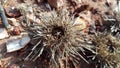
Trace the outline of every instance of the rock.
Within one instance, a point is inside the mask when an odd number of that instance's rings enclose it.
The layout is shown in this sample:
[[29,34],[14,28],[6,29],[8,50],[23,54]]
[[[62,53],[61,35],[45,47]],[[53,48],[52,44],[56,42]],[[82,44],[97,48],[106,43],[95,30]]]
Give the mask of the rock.
[[23,48],[30,42],[30,38],[27,34],[27,36],[25,36],[19,39],[13,39],[9,40],[6,44],[7,50],[7,52],[11,52],[19,50],[22,48]]
[[25,3],[28,1],[26,0],[20,0]]
[[19,26],[20,25],[15,18],[8,18],[8,21],[10,25],[15,26]]
[[64,5],[64,0],[48,0],[48,2],[52,7],[57,8],[58,8]]
[[43,2],[44,1],[46,0],[37,0],[35,1],[39,4]]
[[0,59],[0,68],[8,68],[7,65],[8,67],[9,61],[13,58],[11,57],[6,57],[8,58],[4,58]]
[[24,31],[21,29],[21,26],[17,21],[15,18],[8,18],[8,20],[11,26],[12,24],[13,28],[9,31],[13,33],[10,34],[17,35],[18,35],[22,32],[20,31]]
[[0,28],[0,39],[3,39],[9,37],[9,36],[5,28]]
[[20,66],[16,64],[12,64],[7,67],[8,68],[20,68]]
[[7,16],[12,18],[19,17],[22,15],[19,9],[16,8],[12,6],[8,6],[10,7],[5,7],[5,11]]
[[13,30],[12,29],[12,34],[16,35],[20,35],[21,31],[20,31],[19,27],[15,26]]

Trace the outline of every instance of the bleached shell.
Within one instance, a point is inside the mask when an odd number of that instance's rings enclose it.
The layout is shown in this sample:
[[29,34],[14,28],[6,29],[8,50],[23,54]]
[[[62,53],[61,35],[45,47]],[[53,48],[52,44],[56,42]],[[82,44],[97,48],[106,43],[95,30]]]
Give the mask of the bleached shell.
[[9,37],[9,36],[5,28],[0,28],[0,39],[5,39],[3,38]]
[[14,39],[10,40],[6,43],[7,51],[8,52],[12,52],[20,49],[25,47],[27,43],[28,44],[30,41],[30,37],[29,36],[25,36],[20,39]]

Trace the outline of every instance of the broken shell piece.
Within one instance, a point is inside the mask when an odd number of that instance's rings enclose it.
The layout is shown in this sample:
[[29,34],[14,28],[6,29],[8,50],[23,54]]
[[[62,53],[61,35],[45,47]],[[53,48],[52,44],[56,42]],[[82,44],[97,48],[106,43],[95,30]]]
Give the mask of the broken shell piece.
[[75,20],[74,27],[75,25],[75,28],[82,30],[86,28],[87,26],[87,21],[84,20],[84,19],[77,17]]
[[29,36],[25,36],[20,39],[16,39],[12,40],[14,39],[8,41],[6,44],[7,50],[7,52],[11,52],[16,51],[20,49],[25,47],[27,43],[28,44],[30,41],[30,37]]
[[64,0],[48,0],[48,2],[52,7],[57,8],[58,8],[64,5]]
[[9,36],[5,28],[0,28],[0,39],[3,39],[9,37]]

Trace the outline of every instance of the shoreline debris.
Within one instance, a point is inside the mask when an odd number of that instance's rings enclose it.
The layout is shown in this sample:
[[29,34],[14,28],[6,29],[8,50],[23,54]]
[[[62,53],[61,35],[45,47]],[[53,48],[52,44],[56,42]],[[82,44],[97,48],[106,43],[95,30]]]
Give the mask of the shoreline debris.
[[30,37],[28,35],[26,36],[21,37],[23,38],[17,39],[12,39],[8,41],[7,41],[6,45],[7,49],[7,52],[11,52],[16,51],[20,49],[25,47],[30,41]]

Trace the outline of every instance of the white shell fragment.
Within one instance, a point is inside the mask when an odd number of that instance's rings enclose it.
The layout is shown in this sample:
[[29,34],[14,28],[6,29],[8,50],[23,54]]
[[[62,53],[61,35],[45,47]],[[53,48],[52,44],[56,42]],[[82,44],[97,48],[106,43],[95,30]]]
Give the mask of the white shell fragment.
[[0,28],[0,39],[3,39],[9,37],[9,36],[5,28]]
[[16,39],[12,40],[14,39],[8,41],[6,44],[7,50],[7,52],[12,52],[20,49],[25,47],[27,43],[28,44],[30,41],[30,37],[29,36],[25,36],[20,39]]

